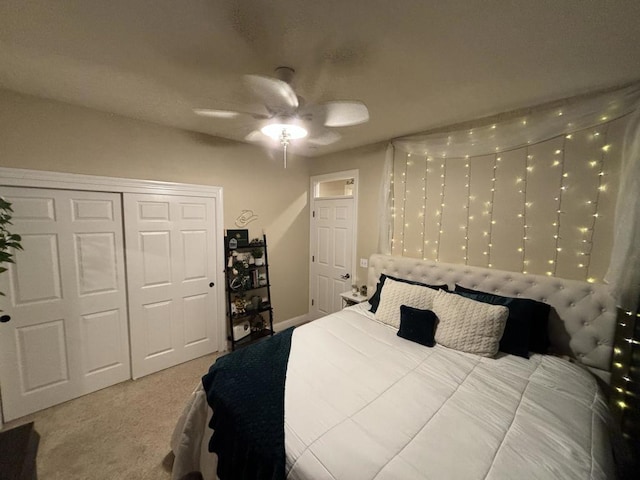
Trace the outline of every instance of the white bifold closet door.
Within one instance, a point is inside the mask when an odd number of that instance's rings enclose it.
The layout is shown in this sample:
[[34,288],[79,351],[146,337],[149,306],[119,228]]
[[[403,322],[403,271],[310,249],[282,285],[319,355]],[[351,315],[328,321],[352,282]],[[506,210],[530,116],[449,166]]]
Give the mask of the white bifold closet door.
[[130,375],[125,269],[120,194],[31,188],[2,187],[1,194],[14,205],[13,232],[21,234],[24,250],[16,253],[15,262],[0,278],[0,291],[5,293],[0,307],[12,320],[0,325],[0,380],[4,418],[8,421],[128,379]]
[[218,320],[216,316],[217,295],[214,287],[216,254],[215,221],[215,199],[200,197],[124,193],[124,205],[131,344],[132,374],[134,379],[218,350]]

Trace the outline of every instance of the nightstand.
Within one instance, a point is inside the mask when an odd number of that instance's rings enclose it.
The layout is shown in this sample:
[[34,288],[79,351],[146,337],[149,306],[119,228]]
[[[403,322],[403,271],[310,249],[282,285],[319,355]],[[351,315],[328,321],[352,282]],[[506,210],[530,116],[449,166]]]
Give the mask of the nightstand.
[[343,308],[361,303],[367,301],[367,298],[359,293],[353,293],[352,291],[348,291],[340,294],[341,298],[342,298]]
[[0,460],[0,478],[4,480],[32,480],[37,478],[36,469],[36,458],[40,436],[34,428],[34,423],[32,422],[7,430],[0,432],[0,450],[2,453]]

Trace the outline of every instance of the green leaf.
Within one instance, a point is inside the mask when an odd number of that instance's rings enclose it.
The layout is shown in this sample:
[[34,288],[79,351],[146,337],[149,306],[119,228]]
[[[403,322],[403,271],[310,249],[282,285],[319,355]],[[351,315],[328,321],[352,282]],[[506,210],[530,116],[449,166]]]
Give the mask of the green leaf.
[[[21,243],[22,239],[20,235],[16,234],[10,232],[7,227],[11,225],[12,214],[13,210],[10,202],[1,197],[0,198],[0,264],[11,263],[15,263],[13,256],[16,250],[23,250]],[[0,273],[6,272],[7,268],[0,266]],[[0,295],[4,295],[1,291]]]

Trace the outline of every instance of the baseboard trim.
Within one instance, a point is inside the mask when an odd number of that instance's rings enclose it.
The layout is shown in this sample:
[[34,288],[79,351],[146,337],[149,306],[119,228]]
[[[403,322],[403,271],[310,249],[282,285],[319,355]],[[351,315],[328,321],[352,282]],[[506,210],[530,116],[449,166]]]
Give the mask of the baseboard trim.
[[275,332],[279,332],[293,326],[298,326],[309,322],[308,314],[304,314],[281,322],[274,323],[273,327]]

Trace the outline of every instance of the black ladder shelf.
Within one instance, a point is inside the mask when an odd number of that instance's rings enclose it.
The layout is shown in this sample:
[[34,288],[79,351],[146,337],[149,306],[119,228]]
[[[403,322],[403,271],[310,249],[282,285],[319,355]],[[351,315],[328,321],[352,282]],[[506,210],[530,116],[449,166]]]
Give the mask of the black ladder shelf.
[[[274,334],[273,327],[273,310],[271,302],[268,253],[266,235],[264,235],[259,243],[252,242],[247,245],[236,246],[232,249],[229,244],[230,238],[225,236],[224,245],[227,264],[225,271],[227,306],[227,315],[229,328],[228,339],[231,345],[231,350],[249,345]],[[256,265],[252,252],[258,249],[263,252],[263,265]]]

